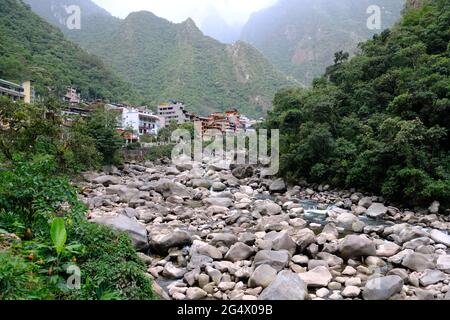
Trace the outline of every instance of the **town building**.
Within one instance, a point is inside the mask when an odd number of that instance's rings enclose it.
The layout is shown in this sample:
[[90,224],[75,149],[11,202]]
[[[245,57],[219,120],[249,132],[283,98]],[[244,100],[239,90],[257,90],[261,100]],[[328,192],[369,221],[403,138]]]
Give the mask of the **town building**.
[[79,104],[81,101],[81,95],[77,90],[77,89],[71,86],[68,86],[66,89],[66,93],[63,98],[65,102],[71,105]]
[[165,125],[165,119],[154,114],[146,107],[135,107],[119,104],[107,104],[105,109],[118,113],[118,123],[117,128],[119,132],[124,133],[130,131],[132,132],[128,140],[135,141],[139,141],[141,135],[157,135],[159,130]]
[[217,112],[210,115],[204,120],[202,122],[203,131],[216,129],[222,132],[232,132],[245,131],[247,126],[241,121],[241,117],[236,109],[232,109],[224,112],[224,113]]
[[22,101],[29,104],[34,102],[35,98],[35,93],[31,81],[24,81],[21,85],[1,79],[0,80],[0,96],[5,96],[9,97],[12,101]]
[[182,124],[193,121],[194,115],[189,113],[185,108],[185,105],[181,102],[175,101],[171,101],[168,103],[162,104],[158,106],[157,113],[159,117],[163,117],[165,119],[165,123],[168,124],[174,120],[177,124]]

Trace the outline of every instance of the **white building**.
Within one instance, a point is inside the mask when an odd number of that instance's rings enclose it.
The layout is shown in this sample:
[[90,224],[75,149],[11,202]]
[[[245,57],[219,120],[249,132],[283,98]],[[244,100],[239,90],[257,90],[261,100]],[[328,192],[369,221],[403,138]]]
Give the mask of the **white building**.
[[121,130],[133,129],[133,135],[136,135],[137,140],[139,140],[139,137],[143,135],[157,135],[159,130],[164,126],[164,118],[158,116],[154,114],[145,107],[132,107],[123,105],[113,104],[107,104],[106,107],[108,109],[119,113],[118,124],[118,129]]

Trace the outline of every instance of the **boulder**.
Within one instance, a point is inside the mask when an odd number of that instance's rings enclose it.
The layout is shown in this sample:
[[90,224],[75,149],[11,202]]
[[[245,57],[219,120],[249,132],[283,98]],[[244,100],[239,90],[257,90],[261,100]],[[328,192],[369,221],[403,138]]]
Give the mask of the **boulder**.
[[384,257],[389,257],[393,256],[399,252],[400,252],[401,248],[400,246],[392,242],[386,242],[382,244],[377,246],[376,253],[377,256]]
[[148,249],[149,245],[148,239],[147,232],[145,225],[141,224],[134,219],[132,219],[124,215],[118,215],[116,216],[107,216],[96,218],[90,221],[95,223],[109,226],[117,230],[126,232],[129,235],[135,246],[139,250],[144,250]]
[[169,279],[181,279],[187,271],[185,268],[177,268],[179,267],[174,266],[172,262],[169,262],[165,264],[163,271],[163,276]]
[[192,187],[195,188],[204,188],[209,189],[211,186],[211,182],[205,179],[192,179],[191,181],[192,183]]
[[357,217],[353,214],[349,212],[344,212],[340,214],[339,214],[337,218],[336,217],[336,222],[338,226],[342,227],[347,230],[352,230],[352,228],[353,224],[359,221],[358,217]]
[[304,229],[299,230],[293,237],[299,248],[300,252],[303,252],[308,246],[316,241],[316,237],[314,232],[308,228],[304,228]]
[[368,280],[363,290],[363,298],[366,300],[388,300],[392,296],[397,293],[401,292],[403,285],[403,280],[399,276],[395,275],[380,277]]
[[188,287],[186,291],[186,296],[187,300],[199,300],[207,296],[207,292],[199,288],[195,287]]
[[177,183],[172,181],[168,179],[160,179],[155,185],[154,187],[155,191],[162,195],[165,199],[171,196],[178,196],[184,198],[189,198],[190,196],[188,191],[186,187],[180,183]]
[[268,265],[259,265],[253,272],[250,277],[248,282],[248,286],[252,288],[259,287],[261,287],[265,288],[269,286],[276,277],[277,275],[277,270]]
[[279,205],[270,200],[258,200],[254,202],[255,210],[255,211],[261,214],[262,215],[270,215],[268,216],[276,215],[281,213],[282,209]]
[[366,237],[365,235],[347,235],[339,244],[338,250],[340,251],[342,258],[346,259],[354,257],[367,256],[371,256],[376,254],[376,248],[374,242]]
[[299,273],[298,276],[302,281],[306,283],[308,287],[314,288],[319,287],[325,287],[328,285],[332,278],[332,276],[327,267],[323,266],[319,266],[305,273]]
[[117,176],[107,175],[103,175],[94,179],[93,182],[97,184],[101,184],[105,186],[113,185],[117,185],[121,183],[121,178]]
[[372,202],[372,198],[370,197],[364,197],[360,199],[358,203],[358,206],[363,206],[361,207],[369,208],[371,206]]
[[350,285],[351,286],[346,286],[344,290],[342,292],[342,296],[348,298],[354,298],[359,296],[361,291],[361,290],[359,287]]
[[450,273],[450,255],[440,255],[437,260],[437,264],[436,265],[437,269],[441,270],[447,273]]
[[273,282],[266,288],[263,291],[259,297],[259,300],[306,300],[308,293],[306,284],[298,277],[298,275],[290,271],[281,271],[277,276]]
[[270,266],[276,270],[279,271],[286,267],[289,261],[289,254],[287,250],[277,251],[265,250],[261,250],[255,255],[254,262],[254,266],[257,267],[260,265],[266,264]]
[[441,271],[437,270],[434,270],[426,269],[419,279],[421,285],[425,287],[445,280],[447,278],[446,274]]
[[423,254],[414,252],[414,253],[409,254],[403,259],[402,264],[404,266],[412,270],[420,272],[424,271],[427,269],[432,269],[436,268],[436,264],[432,255]]
[[373,218],[380,218],[384,216],[387,212],[388,210],[386,206],[385,206],[381,203],[372,203],[366,212],[366,215]]
[[172,230],[168,233],[161,234],[155,233],[154,235],[151,231],[150,236],[150,248],[156,252],[160,254],[166,254],[170,248],[177,247],[183,247],[192,243],[191,235],[187,232],[182,230]]
[[221,260],[223,257],[222,253],[215,247],[199,240],[194,240],[189,253],[191,256],[195,254],[198,254],[207,256],[213,259],[214,260]]
[[218,192],[222,191],[226,189],[226,185],[220,182],[214,182],[212,185],[212,190]]
[[430,236],[435,242],[443,244],[447,246],[448,247],[450,247],[450,235],[444,233],[438,230],[434,229],[430,232]]
[[286,186],[285,182],[281,179],[277,179],[272,182],[269,187],[269,191],[275,193],[281,193],[286,191]]
[[245,260],[252,256],[254,252],[252,248],[249,246],[241,242],[236,242],[238,243],[233,244],[226,254],[224,259],[234,262]]
[[247,178],[253,176],[254,172],[254,170],[253,166],[249,165],[239,165],[232,169],[232,173],[236,178],[241,179]]
[[331,267],[343,265],[344,262],[343,259],[335,255],[325,252],[321,252],[317,254],[317,258],[318,258],[327,262],[327,264]]
[[227,246],[227,247],[232,245],[238,241],[238,239],[236,235],[229,233],[216,233],[209,235],[212,237],[210,241],[211,244],[216,246],[221,245]]
[[130,188],[124,185],[112,185],[106,188],[106,194],[112,195],[116,195],[119,197],[120,201],[124,203],[128,203],[132,201],[133,200],[139,199],[141,195],[141,193],[138,189],[134,188]]
[[280,250],[286,250],[293,254],[295,253],[297,245],[296,244],[288,234],[286,231],[276,232],[277,231],[272,231],[265,236],[264,240],[269,241],[272,243],[272,249],[277,251]]

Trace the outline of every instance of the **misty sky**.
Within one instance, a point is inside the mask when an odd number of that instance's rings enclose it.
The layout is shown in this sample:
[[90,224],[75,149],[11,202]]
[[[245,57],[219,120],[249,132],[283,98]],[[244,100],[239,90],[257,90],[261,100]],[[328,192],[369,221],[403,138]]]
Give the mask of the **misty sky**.
[[174,22],[181,22],[190,17],[200,26],[207,12],[214,8],[217,10],[222,17],[229,25],[236,26],[244,24],[248,19],[251,13],[275,4],[278,0],[92,0],[115,16],[124,18],[131,12],[142,10],[147,10],[152,12],[156,15]]

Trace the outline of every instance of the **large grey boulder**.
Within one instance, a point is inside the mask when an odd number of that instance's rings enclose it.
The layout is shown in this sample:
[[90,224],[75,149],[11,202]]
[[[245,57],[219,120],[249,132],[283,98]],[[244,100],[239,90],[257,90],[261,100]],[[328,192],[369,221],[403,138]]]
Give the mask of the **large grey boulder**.
[[367,256],[372,256],[376,254],[376,247],[373,241],[368,238],[364,235],[347,235],[339,244],[338,248],[341,254],[342,258],[346,259],[354,257]]
[[307,228],[305,228],[300,230],[295,234],[293,236],[294,241],[296,242],[299,248],[300,252],[303,252],[308,246],[316,241],[316,237],[315,233],[311,230]]
[[207,237],[211,237],[210,243],[215,246],[219,245],[230,246],[237,242],[239,238],[235,235],[231,233],[216,233],[211,235]]
[[117,230],[125,232],[129,235],[135,246],[139,250],[146,250],[149,246],[147,232],[145,225],[141,224],[134,219],[132,219],[124,215],[119,215],[115,216],[108,216],[100,217],[90,220],[95,223],[109,226]]
[[437,270],[433,270],[427,269],[429,270],[425,270],[425,271],[419,279],[420,280],[420,284],[425,287],[445,280],[448,277],[441,271]]
[[141,195],[141,192],[136,188],[130,188],[124,185],[112,185],[106,188],[106,194],[113,195],[117,195],[120,199],[120,201],[124,203],[128,203],[132,201],[133,200],[139,199]]
[[366,212],[366,215],[373,218],[380,218],[384,216],[387,212],[388,210],[386,206],[385,206],[381,203],[372,203]]
[[437,260],[437,264],[436,265],[437,269],[441,270],[447,273],[450,273],[450,255],[440,255]]
[[390,275],[392,276],[387,276],[383,277],[375,278],[368,280],[363,290],[363,298],[366,300],[388,300],[392,296],[397,293],[401,292],[403,285],[403,280],[399,276],[395,275]]
[[192,240],[191,236],[188,232],[181,230],[172,230],[168,233],[161,234],[157,233],[154,234],[150,233],[150,245],[151,249],[160,254],[166,254],[170,248],[177,247],[182,247],[191,244]]
[[282,207],[270,200],[258,200],[254,202],[255,210],[255,211],[261,214],[262,215],[268,215],[270,216],[280,214],[282,210]]
[[97,184],[101,184],[105,186],[121,184],[121,178],[117,176],[107,175],[103,175],[94,179],[93,182]]
[[259,297],[259,300],[305,300],[308,294],[307,287],[305,283],[298,277],[298,275],[290,271],[281,271],[277,276],[273,282],[263,291]]
[[448,247],[450,247],[450,235],[444,233],[438,230],[434,229],[430,232],[430,236],[435,242],[443,244],[447,246]]
[[211,186],[211,182],[205,179],[192,179],[191,181],[192,183],[192,187],[195,188],[204,188],[209,189]]
[[159,179],[154,186],[155,191],[159,193],[165,198],[167,198],[171,196],[178,196],[182,198],[189,198],[190,196],[188,191],[186,187],[180,183],[177,183],[172,181],[168,179]]
[[241,242],[236,242],[238,243],[233,244],[226,254],[224,259],[234,262],[245,260],[252,256],[254,252],[252,248],[249,246]]
[[286,186],[285,182],[281,179],[277,179],[272,182],[269,187],[269,191],[275,193],[280,193],[286,191]]
[[308,287],[314,288],[321,287],[325,287],[328,285],[332,278],[332,276],[327,267],[323,266],[319,266],[307,272],[303,273],[299,273],[298,275],[301,280],[306,283]]
[[219,250],[215,247],[199,240],[194,240],[192,245],[190,249],[190,255],[198,254],[207,256],[213,259],[214,260],[221,260],[223,257],[223,255],[220,250]]
[[436,268],[436,264],[432,255],[424,254],[415,252],[408,255],[403,259],[402,264],[404,266],[412,270],[420,272],[424,271],[427,269],[432,269]]
[[261,287],[265,288],[269,286],[277,276],[277,272],[275,269],[268,265],[259,265],[253,272],[250,277],[248,282],[248,286],[252,288],[257,287]]
[[254,170],[253,166],[249,165],[239,165],[232,169],[232,173],[236,178],[241,179],[247,178],[253,176],[254,172]]
[[266,264],[271,266],[273,268],[278,271],[282,270],[288,264],[289,260],[289,255],[288,251],[284,250],[278,251],[264,250],[262,250],[256,253],[254,260],[254,266],[256,267],[260,265]]
[[272,249],[277,251],[280,250],[286,250],[293,254],[295,253],[297,245],[296,244],[289,235],[286,231],[276,232],[277,231],[272,231],[265,236],[264,240],[271,242],[272,246]]
[[342,227],[347,230],[352,230],[352,228],[353,224],[359,221],[361,221],[355,215],[350,212],[344,212],[340,214],[339,214],[337,218],[336,217],[336,222],[338,226]]
[[400,246],[393,242],[390,242],[386,241],[386,242],[382,244],[377,246],[376,253],[377,256],[384,257],[389,257],[393,256],[399,252],[400,252],[401,248]]

